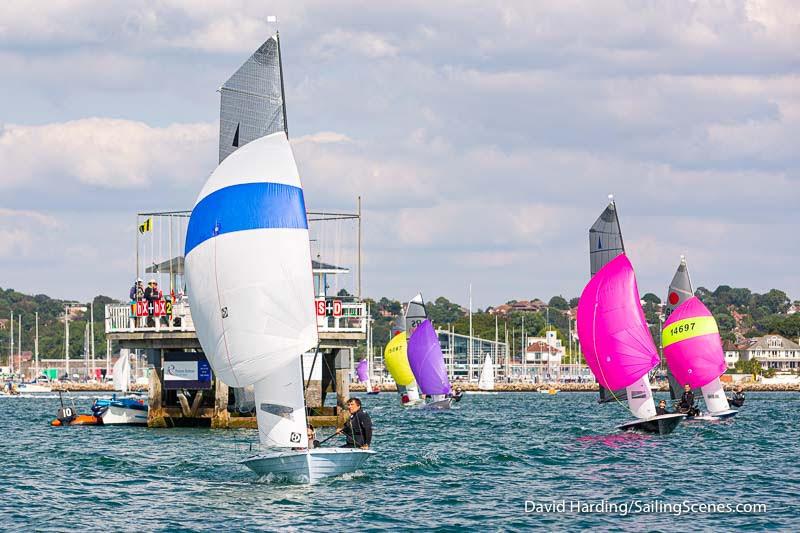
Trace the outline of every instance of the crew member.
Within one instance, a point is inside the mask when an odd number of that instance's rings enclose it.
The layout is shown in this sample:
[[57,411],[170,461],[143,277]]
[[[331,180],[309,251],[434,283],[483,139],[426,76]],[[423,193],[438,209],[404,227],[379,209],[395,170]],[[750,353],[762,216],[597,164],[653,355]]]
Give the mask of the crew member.
[[693,392],[690,384],[686,383],[684,387],[684,392],[678,405],[678,410],[683,413],[685,413],[690,416],[695,416],[698,412],[694,405],[695,401]]
[[730,405],[734,407],[738,408],[742,407],[745,401],[745,395],[743,391],[743,386],[740,384],[738,384],[729,400]]
[[337,429],[336,433],[345,435],[347,440],[346,444],[342,447],[351,448],[369,449],[371,442],[373,429],[371,420],[368,414],[361,409],[361,401],[357,398],[351,398],[347,403],[347,408],[350,414],[349,420],[344,424],[343,428]]
[[457,387],[454,392],[452,396],[454,401],[456,402],[460,402],[463,396],[463,392],[461,388]]
[[656,414],[659,415],[663,415],[670,414],[670,413],[667,409],[667,405],[666,400],[661,399],[663,400],[660,400],[656,408]]

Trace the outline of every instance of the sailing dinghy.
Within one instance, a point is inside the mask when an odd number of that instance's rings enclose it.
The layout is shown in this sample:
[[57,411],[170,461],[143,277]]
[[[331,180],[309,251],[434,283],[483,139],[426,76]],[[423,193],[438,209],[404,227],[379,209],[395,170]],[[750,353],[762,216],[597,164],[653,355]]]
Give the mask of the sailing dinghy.
[[719,378],[727,369],[717,323],[712,314],[707,308],[692,292],[685,259],[681,256],[681,262],[670,286],[667,301],[666,313],[668,317],[664,324],[662,332],[662,344],[670,375],[670,386],[673,398],[680,398],[683,388],[681,384],[688,384],[694,389],[699,388],[709,414],[687,418],[687,420],[719,420],[735,416],[739,411],[731,409]]
[[406,331],[402,330],[396,333],[386,346],[384,350],[384,363],[386,368],[395,382],[402,407],[412,407],[423,402],[420,397],[414,375],[409,364],[407,349]]
[[[617,427],[625,431],[639,430],[650,433],[665,434],[671,433],[685,416],[681,414],[670,414],[657,416],[648,374],[660,361],[642,310],[633,267],[625,254],[620,232],[610,241],[604,241],[604,236],[590,229],[590,261],[594,274],[582,293],[579,301],[577,321],[579,340],[587,363],[601,387],[611,392],[624,389],[628,407],[637,419]],[[619,229],[615,205],[611,196],[611,202],[592,229],[600,223],[613,224]],[[624,403],[615,393],[614,400]]]
[[[146,425],[148,420],[148,407],[141,398],[133,397],[119,397],[115,395],[110,398],[99,398],[95,400],[91,408],[93,415],[101,420],[103,425]],[[112,373],[114,390],[126,394],[129,389],[131,371],[129,351],[123,350],[113,368]]]
[[374,395],[379,393],[377,387],[373,388],[370,375],[369,366],[367,359],[362,359],[356,367],[356,372],[359,382],[365,384],[365,389],[368,394]]
[[453,400],[449,396],[451,389],[439,340],[430,320],[426,319],[419,324],[408,342],[408,359],[410,367],[423,394],[429,395],[431,401],[420,407],[424,409],[439,410],[450,409]]
[[[268,450],[241,461],[260,476],[307,483],[354,471],[375,452],[356,448],[322,448],[309,450],[301,354],[318,345],[308,226],[302,186],[286,131],[278,35],[267,40],[222,88],[220,163],[201,190],[189,220],[185,253],[186,277],[198,339],[217,378],[232,387],[253,385],[260,445]],[[242,118],[242,127],[229,128],[230,116],[249,106],[257,108],[255,113]],[[221,145],[232,142],[236,149],[232,152]]]
[[490,354],[487,353],[482,366],[481,369],[478,382],[478,391],[470,391],[466,394],[475,395],[496,395],[495,388],[495,378],[494,365]]

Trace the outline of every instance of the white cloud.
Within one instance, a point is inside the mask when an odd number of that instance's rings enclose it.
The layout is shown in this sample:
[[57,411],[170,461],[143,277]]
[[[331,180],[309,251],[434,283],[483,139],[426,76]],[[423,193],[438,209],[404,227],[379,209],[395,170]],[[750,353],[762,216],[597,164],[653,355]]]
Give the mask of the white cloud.
[[0,159],[4,161],[4,171],[0,180],[0,188],[35,188],[63,182],[64,178],[85,185],[111,189],[134,189],[148,187],[155,179],[184,181],[209,172],[211,168],[207,164],[216,139],[216,127],[210,124],[176,124],[159,129],[140,122],[119,119],[99,118],[87,118],[73,121],[35,126],[7,124],[0,129]]

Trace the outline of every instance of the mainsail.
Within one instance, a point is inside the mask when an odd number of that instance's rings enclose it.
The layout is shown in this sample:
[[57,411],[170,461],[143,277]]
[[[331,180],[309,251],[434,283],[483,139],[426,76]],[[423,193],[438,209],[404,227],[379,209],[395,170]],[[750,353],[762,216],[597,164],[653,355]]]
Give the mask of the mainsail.
[[256,139],[278,132],[283,132],[288,136],[279,38],[277,34],[268,39],[220,88],[221,98],[219,140],[219,163],[239,148]]
[[491,356],[487,353],[481,371],[478,383],[478,389],[487,391],[494,390],[495,386],[494,367]]
[[451,389],[443,356],[437,334],[429,320],[424,320],[418,326],[408,342],[408,361],[421,391],[425,394],[432,395],[447,395]]
[[224,159],[212,174],[199,195],[188,224],[185,253],[186,277],[198,339],[218,379],[234,387],[254,385],[260,437],[263,444],[285,447],[304,447],[307,442],[300,355],[315,346],[318,338],[315,316],[309,238],[303,193],[295,161],[286,134],[279,132],[254,140]]
[[422,322],[428,318],[427,311],[421,293],[419,293],[411,299],[406,308],[405,317],[405,329],[410,339],[415,330]]
[[[617,207],[611,195],[609,197],[610,202],[606,208],[591,227],[589,231],[590,265],[590,277],[594,276],[601,269],[613,259],[624,252],[624,246],[618,216]],[[624,401],[626,397],[626,390],[610,390],[600,385],[599,392],[599,402],[604,403],[616,401]]]
[[604,211],[591,227],[589,231],[590,255],[590,264],[591,276],[593,276],[609,262],[616,257],[624,252],[624,246],[615,203],[612,196],[610,202]]
[[127,392],[129,386],[131,370],[128,350],[121,350],[118,360],[116,361],[112,370],[112,375],[114,390],[123,392]]
[[578,308],[577,324],[580,343],[587,363],[600,385],[612,390],[626,388],[629,408],[638,418],[648,418],[656,415],[647,373],[659,363],[658,353],[651,337],[641,305],[633,267],[624,254],[610,261],[588,283],[581,295]]

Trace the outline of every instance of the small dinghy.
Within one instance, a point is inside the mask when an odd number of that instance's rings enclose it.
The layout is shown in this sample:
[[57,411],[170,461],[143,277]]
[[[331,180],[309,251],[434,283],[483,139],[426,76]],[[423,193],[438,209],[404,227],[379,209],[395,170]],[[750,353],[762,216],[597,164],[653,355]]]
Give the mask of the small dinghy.
[[[101,419],[104,425],[146,425],[148,420],[148,405],[139,397],[118,397],[114,395],[110,398],[99,398],[95,400],[91,409],[94,416]],[[113,381],[114,389],[123,393],[127,392],[129,387],[131,371],[128,353],[123,352],[113,367]]]
[[587,363],[601,387],[601,399],[608,393],[620,404],[624,402],[613,392],[624,389],[628,407],[637,419],[617,426],[622,431],[639,431],[664,435],[671,433],[684,418],[683,414],[657,415],[648,373],[661,362],[640,303],[640,296],[633,267],[625,254],[614,197],[609,195],[610,203],[589,230],[591,279],[582,292],[578,305],[577,326],[580,344]]
[[272,479],[299,483],[314,483],[324,478],[337,476],[355,471],[371,456],[377,452],[369,450],[342,448],[320,448],[304,451],[287,451],[261,454],[240,461],[259,476],[268,476]]
[[687,416],[687,420],[702,421],[714,421],[731,418],[739,412],[731,409],[719,377],[727,370],[722,343],[717,324],[713,315],[698,297],[694,296],[685,256],[681,256],[680,263],[668,290],[665,312],[667,319],[664,323],[662,333],[663,352],[667,362],[671,395],[673,399],[682,399],[686,385],[690,387],[687,392],[691,391],[689,403],[694,404],[694,397],[698,389],[704,400],[708,412],[699,416]]
[[235,388],[253,385],[259,438],[262,452],[241,462],[260,476],[287,476],[291,482],[313,483],[323,478],[355,471],[373,452],[356,448],[309,450],[302,359],[304,353],[319,346],[308,225],[304,196],[296,163],[287,135],[278,34],[269,38],[223,86],[220,135],[220,163],[199,194],[188,223],[185,252],[186,281],[192,300],[192,314],[199,341],[217,379]]
[[408,358],[410,366],[423,394],[427,395],[430,401],[419,407],[426,410],[449,410],[453,402],[453,398],[449,397],[451,388],[439,340],[430,320],[424,319],[416,328],[408,343]]

